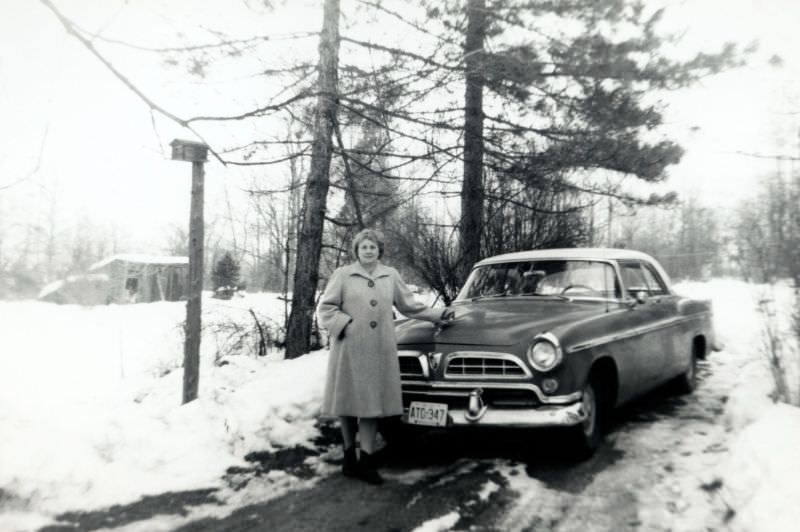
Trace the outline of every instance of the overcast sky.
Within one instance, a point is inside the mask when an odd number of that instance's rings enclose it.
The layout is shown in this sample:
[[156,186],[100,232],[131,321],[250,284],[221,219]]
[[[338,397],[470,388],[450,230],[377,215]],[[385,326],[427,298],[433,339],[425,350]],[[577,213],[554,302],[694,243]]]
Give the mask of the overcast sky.
[[[54,197],[63,218],[89,216],[94,222],[116,225],[142,243],[156,237],[167,223],[185,223],[188,217],[189,164],[167,161],[166,145],[175,137],[191,138],[191,134],[158,117],[154,122],[146,106],[114,77],[64,29],[42,4],[28,0],[1,0],[3,11],[0,30],[0,189],[36,171],[25,182],[0,192],[0,214],[6,221],[51,204]],[[757,177],[777,166],[774,161],[745,156],[736,152],[799,155],[798,138],[800,46],[797,25],[800,20],[800,2],[793,0],[685,0],[653,3],[669,5],[666,27],[685,30],[685,49],[715,51],[725,40],[745,44],[759,40],[760,48],[747,67],[705,81],[691,90],[670,96],[667,131],[683,142],[687,153],[682,163],[670,170],[670,185],[683,194],[698,194],[705,202],[724,207],[751,193]],[[322,11],[311,2],[291,2],[295,13],[259,19],[250,15],[244,1],[56,0],[61,10],[89,29],[142,44],[163,45],[187,27],[198,24],[221,25],[243,37],[268,32],[282,33],[316,31],[321,25]],[[136,55],[117,51],[122,69],[144,87],[165,95],[181,83],[182,72],[137,64]],[[250,182],[247,173],[208,163],[208,216],[218,208],[226,187],[232,195]],[[214,98],[217,107],[247,105],[246,97],[227,86],[217,88]],[[783,68],[770,67],[766,60],[774,54],[783,58]],[[176,102],[177,112],[192,111],[192,102]],[[297,46],[317,46],[314,38],[298,42]],[[38,153],[43,153],[37,170]]]

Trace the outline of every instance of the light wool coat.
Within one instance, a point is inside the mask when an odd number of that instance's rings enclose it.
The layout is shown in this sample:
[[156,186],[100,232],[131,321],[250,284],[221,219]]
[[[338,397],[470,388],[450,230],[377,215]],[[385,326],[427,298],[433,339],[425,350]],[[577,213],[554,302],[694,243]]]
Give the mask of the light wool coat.
[[393,305],[405,316],[433,321],[440,319],[441,310],[431,309],[415,300],[411,291],[404,283],[395,269],[379,263],[371,275],[357,262],[336,270],[329,280],[317,309],[320,325],[329,331],[330,351],[322,410],[323,416],[383,417],[403,414],[393,310]]

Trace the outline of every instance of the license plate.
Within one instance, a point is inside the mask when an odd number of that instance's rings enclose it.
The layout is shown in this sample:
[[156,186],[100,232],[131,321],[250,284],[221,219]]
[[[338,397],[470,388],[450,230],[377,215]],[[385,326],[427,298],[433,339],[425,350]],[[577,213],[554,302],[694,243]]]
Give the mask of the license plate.
[[447,414],[448,408],[447,404],[423,402],[415,402],[411,403],[408,411],[407,422],[410,424],[430,426],[445,426],[447,422]]

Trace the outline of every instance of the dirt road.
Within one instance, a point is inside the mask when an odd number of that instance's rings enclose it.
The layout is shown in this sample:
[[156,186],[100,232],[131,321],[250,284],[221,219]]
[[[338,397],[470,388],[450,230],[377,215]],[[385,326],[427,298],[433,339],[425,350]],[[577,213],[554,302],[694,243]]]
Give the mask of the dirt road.
[[[254,468],[231,471],[227,482],[237,494],[237,504],[211,489],[152,497],[133,504],[90,513],[75,512],[60,517],[65,526],[52,526],[42,530],[90,530],[120,527],[124,530],[237,531],[285,531],[354,530],[377,531],[434,530],[689,531],[722,529],[731,512],[720,498],[720,482],[713,473],[725,450],[729,436],[720,422],[730,384],[713,369],[733,362],[718,354],[700,366],[701,386],[693,396],[679,397],[664,388],[617,412],[605,443],[591,460],[575,463],[563,450],[558,434],[548,431],[491,430],[424,433],[399,454],[383,455],[385,484],[377,488],[338,474],[339,453],[335,430],[325,430],[317,451],[292,449],[252,456]],[[277,479],[303,479],[286,483],[287,489],[263,493],[264,486],[279,483]]]

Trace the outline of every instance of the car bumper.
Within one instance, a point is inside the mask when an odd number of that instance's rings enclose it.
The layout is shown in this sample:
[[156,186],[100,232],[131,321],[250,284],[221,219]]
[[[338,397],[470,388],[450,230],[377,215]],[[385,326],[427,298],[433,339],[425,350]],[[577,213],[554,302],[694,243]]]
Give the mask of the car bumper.
[[[581,403],[556,406],[543,406],[532,409],[504,409],[485,406],[475,411],[468,409],[449,409],[447,416],[447,426],[475,426],[521,428],[558,427],[573,426],[581,423],[587,418]],[[407,411],[403,417],[403,422],[408,423]]]
[[[547,406],[532,410],[488,408],[484,411],[472,415],[468,410],[458,409],[453,409],[447,412],[447,426],[484,427],[532,428],[539,427],[569,427],[583,422],[586,417],[580,402],[573,405],[561,406]],[[403,421],[408,422],[407,415],[403,415]]]
[[[404,404],[409,405],[407,395],[412,395],[414,399],[436,403],[450,403],[447,413],[446,426],[529,427],[547,427],[572,426],[582,423],[586,418],[582,403],[582,394],[578,392],[565,395],[547,396],[533,383],[467,382],[434,382],[403,381]],[[520,391],[528,393],[539,401],[537,405],[508,407],[484,402],[484,391]],[[408,424],[408,408],[406,408],[402,420]]]

